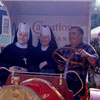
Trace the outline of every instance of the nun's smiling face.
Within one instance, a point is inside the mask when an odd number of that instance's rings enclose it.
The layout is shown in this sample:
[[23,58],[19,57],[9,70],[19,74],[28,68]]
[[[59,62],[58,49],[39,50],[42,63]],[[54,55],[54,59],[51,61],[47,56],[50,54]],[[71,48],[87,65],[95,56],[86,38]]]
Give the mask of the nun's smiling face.
[[28,43],[28,32],[19,32],[17,36],[18,42],[22,45],[24,45]]
[[50,41],[50,36],[48,35],[41,35],[40,38],[40,42],[43,47],[45,47],[49,45]]

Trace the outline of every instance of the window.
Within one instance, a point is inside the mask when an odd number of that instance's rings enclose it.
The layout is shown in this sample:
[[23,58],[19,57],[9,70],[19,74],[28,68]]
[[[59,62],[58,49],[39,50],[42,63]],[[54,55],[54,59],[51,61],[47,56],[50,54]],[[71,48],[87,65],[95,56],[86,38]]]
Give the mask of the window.
[[9,34],[9,20],[8,16],[2,16],[2,34]]

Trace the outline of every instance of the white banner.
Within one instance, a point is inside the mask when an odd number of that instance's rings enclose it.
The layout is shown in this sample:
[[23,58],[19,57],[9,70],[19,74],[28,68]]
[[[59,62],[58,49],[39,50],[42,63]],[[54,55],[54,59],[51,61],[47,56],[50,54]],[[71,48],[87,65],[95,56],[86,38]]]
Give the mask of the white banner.
[[41,24],[42,25],[50,25],[50,26],[52,29],[57,43],[58,47],[62,47],[67,44],[69,43],[68,34],[69,28],[72,26],[79,26],[83,29],[85,34],[84,35],[84,41],[87,42],[88,40],[88,35],[87,37],[88,31],[88,27],[87,23],[88,19],[86,16],[27,16],[21,15],[23,16],[18,16],[16,21],[18,26],[18,23],[23,22],[28,22],[30,25],[32,30],[33,36],[33,45],[36,46],[37,46],[38,39],[40,31]]

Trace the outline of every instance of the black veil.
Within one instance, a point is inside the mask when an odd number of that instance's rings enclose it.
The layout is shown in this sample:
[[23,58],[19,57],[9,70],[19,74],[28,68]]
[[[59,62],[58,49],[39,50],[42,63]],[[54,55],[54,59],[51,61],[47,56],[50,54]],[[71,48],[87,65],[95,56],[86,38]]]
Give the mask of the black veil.
[[[51,34],[51,40],[49,44],[50,48],[57,49],[57,44],[52,30],[50,26],[48,26],[50,30]],[[41,46],[40,39],[39,39],[37,47],[40,48],[41,48]],[[45,27],[48,25],[43,25]]]
[[[29,31],[29,37],[28,44],[28,48],[29,50],[32,46],[32,36],[31,27]],[[14,44],[18,41],[17,38],[18,28],[15,33],[14,40],[13,39],[13,44]]]

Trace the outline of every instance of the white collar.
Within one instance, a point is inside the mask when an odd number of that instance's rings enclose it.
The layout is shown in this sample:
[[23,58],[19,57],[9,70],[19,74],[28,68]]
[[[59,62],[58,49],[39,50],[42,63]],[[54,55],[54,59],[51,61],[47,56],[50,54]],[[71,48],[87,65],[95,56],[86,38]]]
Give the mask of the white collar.
[[17,47],[26,49],[28,46],[27,44],[23,45],[22,45],[18,42],[15,43],[15,44]]
[[41,50],[44,51],[46,51],[48,49],[49,45],[45,47],[41,46]]

